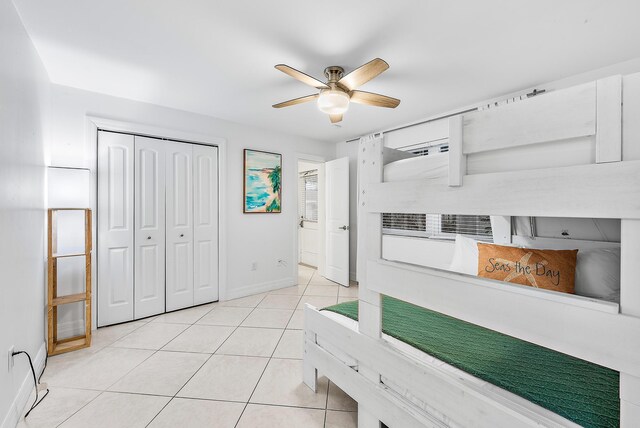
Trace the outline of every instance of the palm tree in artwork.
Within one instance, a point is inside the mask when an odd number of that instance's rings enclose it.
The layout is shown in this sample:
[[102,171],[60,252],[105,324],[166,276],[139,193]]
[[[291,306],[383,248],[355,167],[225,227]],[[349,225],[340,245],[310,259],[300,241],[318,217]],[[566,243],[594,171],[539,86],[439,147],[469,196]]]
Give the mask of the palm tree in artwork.
[[281,194],[280,196],[281,188],[281,166],[277,166],[269,173],[268,177],[271,183],[273,192],[278,196],[271,202],[267,208],[267,212],[280,211],[280,206]]

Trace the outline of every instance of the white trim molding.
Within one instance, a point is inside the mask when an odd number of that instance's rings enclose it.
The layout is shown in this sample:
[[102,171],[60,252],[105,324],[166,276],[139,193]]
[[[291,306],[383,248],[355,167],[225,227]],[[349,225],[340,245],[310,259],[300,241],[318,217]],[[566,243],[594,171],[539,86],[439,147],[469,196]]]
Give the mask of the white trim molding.
[[230,291],[228,293],[225,300],[230,300],[244,297],[260,293],[268,292],[295,285],[297,284],[297,278],[289,277],[291,278],[286,278],[277,280],[264,282],[240,287],[235,287]]
[[[34,388],[32,374],[29,368],[25,377],[19,388],[6,416],[0,428],[15,428],[24,412],[25,407],[28,403],[29,398]],[[44,369],[46,354],[46,343],[43,341],[33,362],[35,370],[37,375],[41,374]]]

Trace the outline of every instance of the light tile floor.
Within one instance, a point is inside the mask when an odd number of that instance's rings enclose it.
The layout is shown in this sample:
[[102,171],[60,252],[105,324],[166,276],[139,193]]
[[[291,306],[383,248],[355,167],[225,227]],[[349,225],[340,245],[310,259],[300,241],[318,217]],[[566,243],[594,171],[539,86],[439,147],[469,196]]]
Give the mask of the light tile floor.
[[314,393],[302,383],[303,329],[303,306],[307,302],[319,307],[357,299],[358,286],[342,287],[319,276],[314,269],[300,265],[298,285],[283,289],[221,303],[214,303],[125,324],[98,329],[94,334],[91,348],[50,358],[42,381],[48,383],[51,392],[26,420],[20,420],[20,427],[84,427],[101,428],[138,427],[301,428],[355,428],[357,424],[357,404],[334,384],[322,377],[318,383],[318,392]]

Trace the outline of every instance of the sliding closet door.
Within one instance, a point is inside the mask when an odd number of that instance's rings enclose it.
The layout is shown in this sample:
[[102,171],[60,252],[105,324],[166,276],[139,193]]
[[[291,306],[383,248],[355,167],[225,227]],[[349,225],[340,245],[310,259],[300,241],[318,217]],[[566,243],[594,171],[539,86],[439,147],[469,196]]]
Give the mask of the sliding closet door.
[[218,300],[218,167],[218,151],[217,147],[193,145],[193,155],[194,241],[194,304],[201,304]]
[[102,326],[132,320],[134,315],[134,154],[134,136],[100,131],[98,135],[98,282],[98,326]]
[[192,145],[172,142],[165,142],[166,152],[166,310],[170,311],[194,305],[193,282],[193,198]]
[[137,319],[165,312],[165,170],[166,166],[165,153],[165,141],[157,139],[135,136],[135,143],[135,294],[134,317]]

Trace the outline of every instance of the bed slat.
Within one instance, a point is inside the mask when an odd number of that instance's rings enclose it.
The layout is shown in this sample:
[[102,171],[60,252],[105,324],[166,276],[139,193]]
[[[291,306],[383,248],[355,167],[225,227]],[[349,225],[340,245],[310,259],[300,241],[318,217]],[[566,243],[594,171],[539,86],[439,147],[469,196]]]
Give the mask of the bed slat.
[[463,153],[468,154],[557,140],[595,135],[596,131],[596,82],[594,82],[540,95],[529,99],[492,109],[484,110],[464,115],[464,136]]
[[544,295],[557,294],[540,290],[528,290],[508,284],[504,285],[490,281],[433,269],[410,266],[392,262],[369,260],[368,273],[371,288],[380,293],[545,347],[561,352],[619,371],[640,376],[640,319],[579,304],[576,298],[576,304],[567,303],[555,298],[546,299]]
[[[308,322],[307,327],[325,341],[340,349],[363,364],[373,368],[387,378],[407,389],[411,394],[448,417],[446,422],[454,426],[480,426],[503,427],[524,426],[577,426],[571,422],[542,408],[540,413],[534,413],[503,396],[489,391],[473,383],[462,379],[435,366],[425,364],[400,352],[383,340],[376,340],[355,331],[325,316],[307,304],[305,308],[305,318]],[[367,396],[364,402],[372,403],[372,397],[362,389],[377,390],[376,405],[371,407],[373,413],[382,421],[393,426],[410,426],[411,419],[424,420],[424,415],[420,411],[412,410],[413,418],[401,420],[398,414],[392,416],[390,408],[385,406],[385,396],[393,396],[391,392],[382,386],[373,383],[365,384],[355,378],[356,372],[337,360],[323,363],[313,350],[313,342],[306,345],[317,368],[357,401],[361,400],[363,393]],[[349,371],[341,368],[338,376],[334,376],[335,365],[347,367]],[[402,409],[418,408],[405,404],[401,404]],[[547,413],[551,417],[546,417],[541,413]]]
[[382,384],[373,382],[349,367],[319,346],[310,345],[306,358],[320,370],[338,386],[346,392],[355,400],[360,403],[367,403],[371,411],[365,413],[369,420],[363,421],[359,417],[359,425],[362,423],[379,425],[379,420],[386,421],[389,425],[410,428],[445,428],[445,425],[420,414],[418,410],[402,400],[390,394]]
[[449,186],[461,186],[463,177],[467,172],[466,155],[462,152],[463,136],[463,117],[461,115],[450,118],[449,123],[450,128],[449,145]]
[[367,203],[363,208],[370,213],[450,213],[474,215],[488,215],[596,218],[617,218],[640,219],[640,161],[618,162],[510,172],[470,175],[464,176],[462,187],[449,187],[447,178],[369,184]]
[[[365,209],[370,199],[369,190],[371,184],[382,182],[383,178],[384,149],[383,136],[376,138],[361,139],[358,147],[359,151],[358,164],[359,190],[358,211],[358,229],[365,233],[358,233],[358,254],[362,255],[357,262],[358,280],[360,284],[359,293],[359,309],[361,317],[366,321],[359,325],[360,331],[364,334],[375,339],[379,338],[381,334],[381,296],[369,289],[366,273],[366,259],[373,257],[380,257],[382,253],[382,215],[369,213]],[[372,404],[362,401],[358,405],[359,428],[379,428],[379,417],[375,413]],[[366,364],[360,364],[359,369],[360,374],[369,381],[379,383],[380,379],[380,374]],[[368,237],[376,237],[372,239]]]
[[[621,234],[623,238],[621,246],[620,310],[624,314],[640,318],[640,280],[638,276],[638,261],[640,257],[640,220],[623,220],[621,222]],[[621,427],[635,427],[640,419],[640,376],[636,373],[629,372],[620,374],[621,420]],[[637,333],[629,338],[638,338]]]
[[622,160],[622,77],[618,75],[596,81],[597,89],[597,123],[596,146],[596,163],[613,162],[618,162]]

